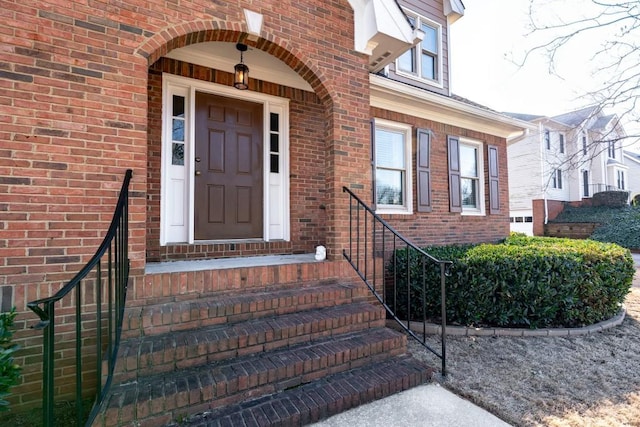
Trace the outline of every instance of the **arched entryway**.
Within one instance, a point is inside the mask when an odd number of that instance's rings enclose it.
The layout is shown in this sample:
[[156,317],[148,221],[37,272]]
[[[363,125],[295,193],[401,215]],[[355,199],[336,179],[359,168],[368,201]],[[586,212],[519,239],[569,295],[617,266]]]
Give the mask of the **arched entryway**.
[[[231,86],[231,70],[240,57],[234,42],[214,40],[229,38],[222,32],[212,32],[209,36],[212,40],[183,46],[172,50],[151,64],[149,74],[149,117],[148,188],[147,261],[178,259],[312,252],[317,245],[326,245],[327,216],[325,199],[328,176],[327,142],[332,132],[326,121],[331,103],[325,88],[308,68],[302,66],[314,78],[309,82],[271,52],[283,50],[263,41],[250,46],[243,59],[250,69],[250,90],[239,91]],[[288,53],[280,54],[292,64],[300,64],[299,60]],[[272,46],[266,52],[258,47]]]

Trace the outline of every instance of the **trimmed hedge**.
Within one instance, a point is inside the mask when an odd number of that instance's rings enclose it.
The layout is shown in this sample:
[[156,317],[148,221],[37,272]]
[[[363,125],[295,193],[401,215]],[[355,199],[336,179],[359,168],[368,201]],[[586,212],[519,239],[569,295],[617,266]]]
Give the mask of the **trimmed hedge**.
[[[447,323],[474,326],[527,327],[531,328],[552,327],[575,327],[593,324],[611,317],[617,313],[629,290],[635,270],[630,252],[618,245],[592,241],[513,235],[500,244],[484,244],[473,246],[430,247],[424,249],[437,258],[453,260],[454,264],[447,280]],[[423,320],[421,282],[424,270],[416,254],[411,253],[409,257],[412,315],[413,320]],[[425,268],[426,290],[426,317],[436,321],[440,316],[440,281],[438,268]],[[396,309],[399,318],[406,318],[407,268],[396,270]],[[395,252],[397,265],[406,266],[408,252],[404,249]],[[387,302],[391,305],[393,289],[387,287]]]

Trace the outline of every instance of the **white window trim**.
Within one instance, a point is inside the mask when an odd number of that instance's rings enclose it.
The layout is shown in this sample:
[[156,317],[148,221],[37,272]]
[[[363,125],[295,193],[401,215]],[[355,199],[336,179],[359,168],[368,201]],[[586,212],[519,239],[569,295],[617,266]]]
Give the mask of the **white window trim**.
[[[478,194],[479,204],[479,208],[474,209],[462,206],[461,215],[468,216],[486,216],[485,201],[486,192],[485,189],[485,181],[484,177],[485,173],[484,168],[484,144],[480,141],[463,138],[459,138],[459,145],[473,146],[477,149],[478,157],[477,155],[478,186],[479,196]],[[464,178],[461,173],[460,178]]]
[[412,17],[416,19],[415,27],[420,30],[420,22],[435,28],[437,33],[437,50],[437,70],[438,78],[435,80],[421,77],[421,61],[419,56],[422,54],[421,49],[421,43],[420,43],[414,47],[420,50],[416,59],[416,63],[418,70],[416,74],[401,70],[399,63],[399,57],[395,62],[395,70],[398,75],[417,81],[428,84],[435,87],[440,88],[444,88],[443,71],[443,54],[442,25],[412,11],[404,8],[404,10],[407,16]]
[[[376,204],[376,214],[401,214],[403,215],[413,214],[413,179],[412,170],[413,166],[412,157],[412,126],[408,124],[390,121],[375,118],[375,129],[379,128],[386,129],[397,132],[401,132],[404,134],[405,150],[405,200],[403,206]],[[375,164],[373,173],[377,173],[377,164]]]
[[[193,171],[195,163],[194,137],[195,121],[195,91],[205,92],[227,97],[241,99],[263,104],[263,120],[264,126],[263,143],[263,169],[264,173],[263,184],[263,241],[290,241],[290,225],[289,172],[290,168],[289,149],[289,99],[281,98],[250,91],[239,91],[232,87],[164,73],[163,78],[163,104],[162,123],[160,227],[160,242],[162,246],[173,243],[202,243],[194,239],[194,216],[195,212]],[[171,125],[170,107],[174,93],[185,97],[185,135],[184,196],[185,220],[180,230],[176,229],[172,232],[168,232],[171,223],[170,207],[179,202],[169,192],[169,176],[167,169],[171,162]],[[281,146],[279,174],[270,174],[269,137],[269,116],[272,112],[280,114]],[[272,211],[269,207],[275,200],[278,204],[281,218],[273,218]],[[206,243],[226,242],[230,240],[208,241]]]

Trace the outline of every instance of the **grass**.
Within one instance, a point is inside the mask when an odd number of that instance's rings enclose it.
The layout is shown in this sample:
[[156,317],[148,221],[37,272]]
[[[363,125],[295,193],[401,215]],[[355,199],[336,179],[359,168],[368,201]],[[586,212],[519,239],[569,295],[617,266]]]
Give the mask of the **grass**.
[[[553,426],[560,427],[597,426],[601,427],[640,426],[640,273],[636,273],[632,290],[625,302],[627,315],[622,325],[596,334],[571,337],[449,337],[447,341],[448,366],[449,374],[442,384],[454,392],[483,407],[514,426],[521,427]],[[410,349],[415,356],[436,364],[432,356],[417,344],[410,343]],[[432,345],[439,345],[435,337]]]

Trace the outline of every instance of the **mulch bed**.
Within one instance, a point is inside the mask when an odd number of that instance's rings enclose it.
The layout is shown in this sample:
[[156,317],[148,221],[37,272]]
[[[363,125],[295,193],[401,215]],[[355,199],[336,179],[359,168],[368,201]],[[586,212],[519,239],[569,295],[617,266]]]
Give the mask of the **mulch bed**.
[[[447,337],[447,353],[448,377],[442,381],[442,385],[493,413],[514,426],[555,426],[559,427],[580,426],[640,426],[640,273],[636,273],[632,289],[625,302],[627,315],[622,325],[595,334],[571,337]],[[414,356],[439,366],[439,361],[417,343],[410,342],[409,347]],[[439,339],[433,336],[431,344],[439,349]]]

